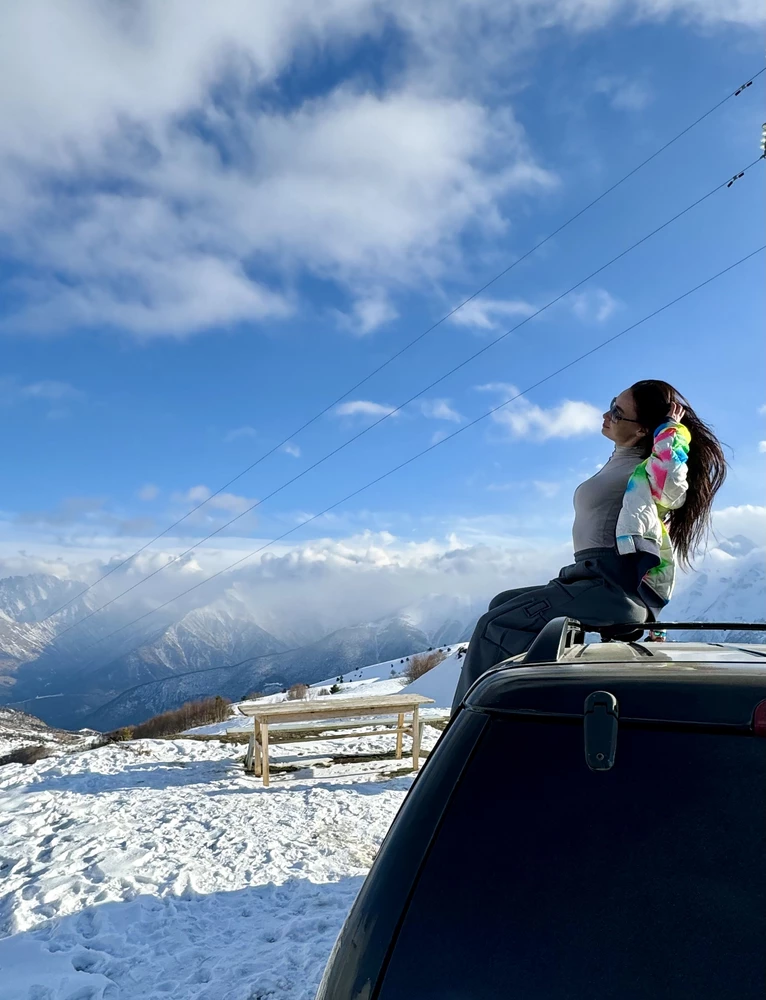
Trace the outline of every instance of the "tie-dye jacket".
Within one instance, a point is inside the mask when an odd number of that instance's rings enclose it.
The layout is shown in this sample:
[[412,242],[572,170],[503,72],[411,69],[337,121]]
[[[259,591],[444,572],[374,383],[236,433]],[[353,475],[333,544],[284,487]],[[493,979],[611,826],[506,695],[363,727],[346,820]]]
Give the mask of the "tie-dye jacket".
[[687,489],[687,461],[691,436],[689,430],[681,423],[667,422],[656,429],[652,454],[638,465],[628,482],[616,530],[617,551],[622,555],[637,553],[642,556],[641,565],[647,567],[639,589],[649,608],[656,612],[667,604],[672,594],[675,577],[675,561],[673,548],[664,520],[670,511],[681,507],[685,501]]

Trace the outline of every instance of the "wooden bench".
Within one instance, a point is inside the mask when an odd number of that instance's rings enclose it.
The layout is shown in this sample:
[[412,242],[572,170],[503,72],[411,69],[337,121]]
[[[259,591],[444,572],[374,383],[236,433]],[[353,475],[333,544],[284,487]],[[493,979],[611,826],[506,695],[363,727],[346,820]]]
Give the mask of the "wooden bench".
[[[294,730],[281,739],[275,731],[274,740],[280,744],[354,738],[391,732],[396,734],[396,758],[401,760],[403,735],[412,736],[413,769],[418,770],[422,727],[419,711],[421,705],[432,704],[433,700],[421,695],[406,695],[372,696],[352,698],[321,698],[309,701],[293,701],[264,704],[253,703],[240,705],[241,714],[253,717],[254,727],[246,759],[246,769],[262,777],[264,786],[269,786],[269,726],[274,723],[312,723],[315,730],[318,722],[325,723],[328,730],[356,730],[352,732],[339,731],[321,735],[295,735]],[[377,724],[369,720],[376,717],[392,715],[396,714],[395,725],[380,729],[369,728]],[[411,716],[409,726],[404,719],[407,715]],[[335,720],[348,720],[341,723]]]

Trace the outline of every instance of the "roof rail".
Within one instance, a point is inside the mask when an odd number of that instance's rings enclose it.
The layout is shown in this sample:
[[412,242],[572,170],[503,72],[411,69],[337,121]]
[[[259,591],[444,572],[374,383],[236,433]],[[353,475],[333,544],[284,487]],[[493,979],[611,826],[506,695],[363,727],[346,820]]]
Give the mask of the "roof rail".
[[534,639],[522,662],[524,664],[554,662],[561,658],[565,651],[584,640],[584,628],[577,620],[566,617],[558,617],[547,623]]
[[664,630],[751,631],[766,631],[766,622],[674,622],[657,621],[653,622],[647,622],[642,626],[638,626],[634,623],[619,624],[606,626],[580,625],[585,632],[598,631],[603,628],[618,630],[623,628],[627,630],[641,627],[645,630],[657,629]]
[[709,622],[647,622],[643,626],[632,623],[601,625],[584,624],[575,619],[567,617],[558,617],[547,623],[534,639],[521,663],[528,664],[557,662],[570,647],[584,642],[585,632],[604,632],[619,640],[621,630],[626,635],[633,637],[636,631],[643,631],[655,628],[659,630],[750,631],[766,631],[766,622],[733,623]]

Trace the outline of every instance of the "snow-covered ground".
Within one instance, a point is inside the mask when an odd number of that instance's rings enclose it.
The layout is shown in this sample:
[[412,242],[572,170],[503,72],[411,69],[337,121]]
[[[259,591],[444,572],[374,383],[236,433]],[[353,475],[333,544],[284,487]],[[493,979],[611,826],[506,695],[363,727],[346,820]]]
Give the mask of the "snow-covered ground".
[[[409,761],[353,762],[320,767],[319,762],[343,751],[331,742],[274,748],[273,763],[306,760],[306,767],[287,775],[275,773],[268,789],[242,771],[243,745],[179,739],[134,741],[76,753],[63,753],[30,766],[8,765],[0,769],[0,870],[4,891],[0,915],[0,1000],[308,1000],[313,997],[332,943],[413,777],[405,772]],[[361,739],[351,752],[363,754],[393,749],[393,736]],[[425,727],[424,746],[431,748],[439,735],[433,727]]]

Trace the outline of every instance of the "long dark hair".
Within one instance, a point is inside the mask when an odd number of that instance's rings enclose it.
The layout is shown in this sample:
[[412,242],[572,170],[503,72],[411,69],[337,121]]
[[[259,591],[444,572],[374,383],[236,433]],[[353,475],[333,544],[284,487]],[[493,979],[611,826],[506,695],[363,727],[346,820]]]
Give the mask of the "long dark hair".
[[630,389],[636,406],[637,418],[649,432],[638,444],[648,457],[651,452],[655,430],[667,420],[671,403],[678,403],[686,410],[682,421],[692,435],[687,466],[688,490],[685,502],[680,508],[669,513],[666,524],[681,564],[688,566],[694,554],[706,539],[714,497],[726,478],[727,464],[721,444],[713,432],[697,415],[686,399],[672,386],[665,381],[650,379],[637,382]]

